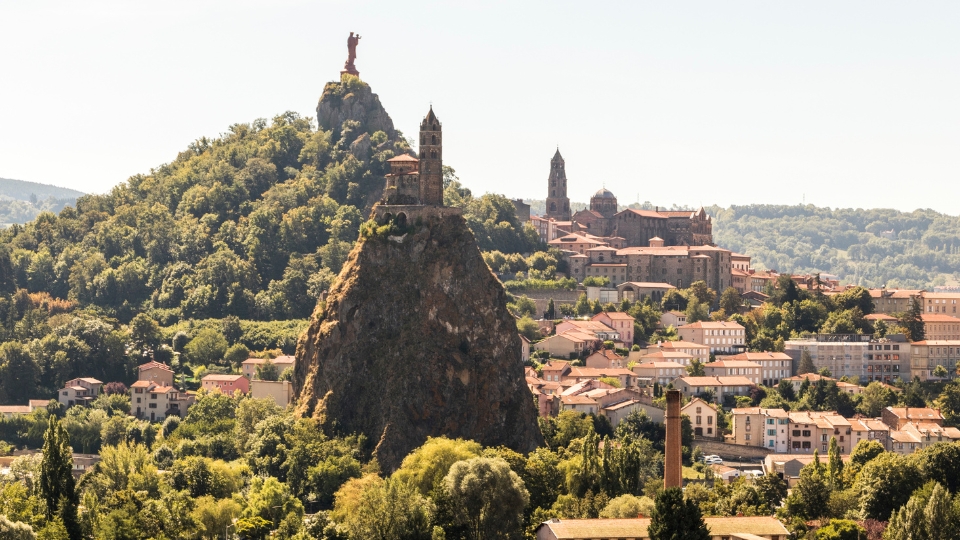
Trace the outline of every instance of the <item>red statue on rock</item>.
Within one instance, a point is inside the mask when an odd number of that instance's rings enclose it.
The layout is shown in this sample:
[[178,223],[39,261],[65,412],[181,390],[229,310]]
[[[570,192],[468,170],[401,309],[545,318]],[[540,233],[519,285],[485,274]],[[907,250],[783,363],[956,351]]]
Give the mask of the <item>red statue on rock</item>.
[[354,32],[350,32],[347,43],[348,51],[348,58],[341,73],[341,75],[348,73],[355,76],[359,76],[359,73],[356,68],[354,62],[356,58],[356,48],[361,37],[359,34],[355,35]]

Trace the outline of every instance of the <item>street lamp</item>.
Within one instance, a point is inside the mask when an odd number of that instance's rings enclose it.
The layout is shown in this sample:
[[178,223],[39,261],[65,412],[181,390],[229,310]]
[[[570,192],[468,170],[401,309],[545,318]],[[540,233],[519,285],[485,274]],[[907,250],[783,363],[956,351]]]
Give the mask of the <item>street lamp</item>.
[[225,526],[225,535],[223,539],[228,540],[228,529],[231,527],[235,527],[237,522],[237,518],[233,518],[231,523]]

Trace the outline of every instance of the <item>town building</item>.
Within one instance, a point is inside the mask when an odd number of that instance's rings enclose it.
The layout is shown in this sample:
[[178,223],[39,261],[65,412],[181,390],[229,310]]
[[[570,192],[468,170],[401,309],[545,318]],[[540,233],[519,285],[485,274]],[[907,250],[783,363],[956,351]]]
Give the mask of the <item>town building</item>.
[[910,454],[916,451],[924,449],[936,443],[949,443],[960,442],[960,429],[953,427],[946,427],[934,422],[908,422],[898,429],[890,431],[890,451],[903,455]]
[[569,370],[564,373],[561,378],[561,382],[569,382],[573,383],[582,382],[588,380],[597,380],[605,378],[612,378],[617,379],[620,384],[621,388],[628,388],[636,386],[636,375],[634,372],[624,368],[592,368],[571,366]]
[[765,386],[772,387],[777,385],[782,378],[790,377],[793,373],[793,362],[790,356],[784,353],[778,352],[745,352],[734,355],[725,357],[725,361],[748,361],[758,364],[761,368],[761,377],[759,383]]
[[671,327],[675,329],[686,324],[686,315],[684,312],[672,310],[662,312],[660,321],[664,329]]
[[[554,518],[539,525],[536,530],[536,540],[646,540],[650,538],[648,531],[651,519],[647,518],[617,519],[564,519]],[[781,522],[774,517],[765,516],[704,517],[704,522],[709,532],[711,540],[789,540],[790,534]]]
[[735,322],[709,321],[702,321],[681,326],[677,330],[679,336],[682,341],[691,342],[707,346],[711,354],[734,354],[747,351],[745,331],[743,326]]
[[575,331],[592,334],[604,341],[612,341],[617,342],[622,341],[620,332],[601,322],[595,319],[591,320],[575,320],[571,319],[565,320],[557,324],[555,330],[558,335],[571,331]]
[[928,340],[960,340],[960,318],[948,315],[935,313],[933,314],[924,314],[921,316],[924,328],[924,338]]
[[[254,358],[249,358],[241,363],[241,374],[250,380],[256,379],[256,371],[259,367],[268,362],[268,359]],[[291,369],[295,367],[295,356],[289,355],[283,355],[269,360],[277,369],[278,375],[283,373],[287,369]]]
[[617,285],[616,289],[618,292],[618,301],[628,300],[632,302],[641,301],[649,298],[651,302],[659,305],[667,292],[677,287],[666,282],[638,282],[628,281]]
[[678,378],[687,375],[686,368],[678,363],[667,361],[650,361],[637,364],[633,366],[632,371],[636,374],[638,381],[642,380],[644,386],[648,386],[654,383],[664,386],[668,385]]
[[737,396],[747,396],[756,385],[750,380],[742,376],[726,377],[703,377],[685,376],[674,381],[675,388],[681,391],[685,397],[699,396],[708,392],[712,392],[717,403],[722,403],[726,395]]
[[942,366],[946,372],[943,378],[954,378],[957,373],[957,365],[960,360],[960,340],[929,340],[918,341],[907,344],[910,350],[910,379],[916,377],[923,381],[939,378],[933,373],[938,366]]
[[[792,358],[795,366],[799,366],[800,358],[804,351],[808,352],[814,365],[818,370],[826,367],[834,377],[851,377],[859,380],[866,377],[866,360],[869,350],[871,336],[856,334],[819,334],[813,337],[805,339],[794,339],[786,341],[784,345],[784,352]],[[898,366],[896,375],[900,373],[901,364],[891,364],[891,370],[894,365]]]
[[87,406],[99,396],[103,383],[97,379],[91,378],[76,378],[66,382],[64,387],[58,391],[58,400],[65,409],[76,405],[83,406]]
[[291,404],[293,400],[293,389],[291,381],[267,381],[257,379],[250,381],[250,393],[252,398],[261,399],[272,399],[281,407],[285,407]]
[[591,320],[605,325],[619,334],[620,341],[628,345],[632,345],[634,341],[634,318],[627,313],[619,312],[603,312],[593,316]]
[[782,453],[789,453],[789,418],[787,412],[781,409],[752,407],[750,408],[735,408],[731,410],[731,427],[732,443],[748,446],[763,447],[773,452]]
[[138,381],[147,381],[154,382],[162,386],[173,386],[174,382],[174,372],[170,367],[163,363],[152,361],[138,366]]
[[700,438],[721,438],[722,434],[717,427],[717,419],[718,415],[715,406],[699,398],[693,397],[686,405],[681,408],[681,414],[687,415],[690,420],[695,437]]
[[739,408],[731,410],[733,444],[763,447],[778,453],[803,454],[811,454],[817,449],[822,456],[828,451],[831,438],[836,438],[840,453],[849,453],[858,440],[853,434],[851,422],[834,411],[822,412],[800,411],[784,411],[780,409],[746,408]]
[[892,429],[900,429],[908,423],[931,423],[939,426],[943,426],[944,418],[938,409],[927,408],[923,407],[886,407],[881,413],[881,421]]
[[[671,362],[679,364],[682,366],[690,366],[695,358],[688,353],[670,350],[656,349],[655,352],[647,352],[639,357],[638,362]],[[646,350],[650,351],[651,349]]]
[[172,386],[150,380],[139,380],[130,386],[131,403],[130,414],[139,419],[144,419],[154,422],[161,421],[170,416],[184,417],[188,409],[195,401],[195,397],[191,394],[183,393]]
[[585,362],[585,366],[589,368],[607,369],[612,368],[626,368],[629,358],[618,355],[614,351],[607,349],[600,349],[586,358]]
[[552,357],[574,359],[585,356],[602,347],[602,340],[596,334],[584,332],[576,330],[570,330],[566,332],[550,336],[534,344],[534,349],[538,351],[547,351]]
[[[804,455],[775,453],[777,454],[768,454],[764,459],[764,464],[765,474],[770,475],[779,475],[786,481],[788,488],[793,489],[799,481],[800,472],[803,468],[814,461],[814,456],[810,454]],[[845,464],[849,463],[850,454],[841,454],[841,461]],[[826,456],[821,455],[817,457],[826,467]]]
[[228,395],[233,395],[238,390],[243,394],[249,393],[250,387],[250,381],[243,375],[215,374],[210,374],[203,377],[201,381],[201,388],[209,392],[218,391]]
[[924,293],[924,290],[898,289],[874,288],[869,290],[869,292],[874,304],[874,312],[880,314],[885,314],[889,315],[903,313],[907,312],[911,309],[914,298],[921,298]]
[[647,348],[648,354],[659,351],[670,352],[678,352],[686,354],[696,359],[701,363],[705,363],[709,361],[710,351],[710,347],[702,344],[683,340],[676,341],[666,341],[651,345]]
[[925,313],[930,314],[947,314],[956,317],[960,317],[960,313],[957,308],[960,303],[960,292],[928,292],[924,291],[922,294],[922,301]]
[[741,360],[726,359],[707,363],[703,365],[704,372],[706,376],[717,377],[722,377],[741,376],[746,378],[756,385],[760,385],[762,380],[762,369],[760,365],[751,361]]

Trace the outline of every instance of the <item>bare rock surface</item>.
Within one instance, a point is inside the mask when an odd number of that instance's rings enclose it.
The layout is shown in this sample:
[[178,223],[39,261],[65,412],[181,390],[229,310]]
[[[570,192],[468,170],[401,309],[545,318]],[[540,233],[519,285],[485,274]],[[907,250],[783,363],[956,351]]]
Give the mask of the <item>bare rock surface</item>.
[[383,470],[394,471],[409,452],[423,444],[428,436],[464,437],[488,446],[503,445],[525,454],[543,444],[533,400],[525,381],[520,356],[521,345],[513,317],[507,312],[505,290],[483,261],[473,237],[461,215],[412,222],[407,228],[372,234],[355,247],[326,300],[316,310],[308,330],[298,341],[295,380],[299,414],[319,416],[326,427],[344,433],[362,433],[370,440]]

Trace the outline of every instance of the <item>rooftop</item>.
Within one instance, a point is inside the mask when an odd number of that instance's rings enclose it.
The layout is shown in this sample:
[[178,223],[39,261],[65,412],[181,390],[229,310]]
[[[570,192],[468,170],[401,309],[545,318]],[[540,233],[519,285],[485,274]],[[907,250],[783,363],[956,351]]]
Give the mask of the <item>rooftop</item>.
[[[567,540],[601,538],[628,538],[645,539],[650,537],[647,531],[651,520],[647,518],[632,518],[628,519],[554,519],[543,523],[540,527],[549,527],[558,540]],[[741,533],[762,536],[775,536],[786,537],[789,533],[776,518],[768,516],[758,516],[754,517],[704,517],[704,521],[712,537],[733,536]]]

